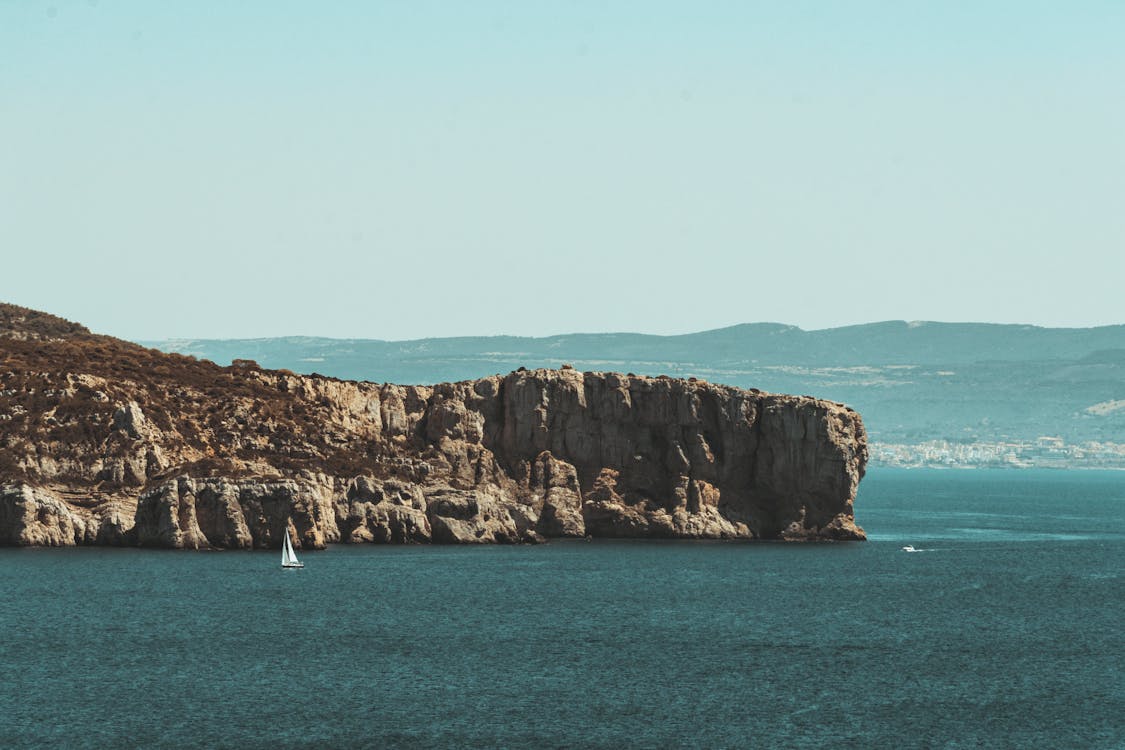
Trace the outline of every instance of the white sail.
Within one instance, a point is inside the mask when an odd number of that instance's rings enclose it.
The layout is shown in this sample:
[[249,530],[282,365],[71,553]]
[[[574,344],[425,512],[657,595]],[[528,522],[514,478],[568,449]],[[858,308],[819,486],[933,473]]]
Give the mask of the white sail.
[[283,567],[294,567],[301,566],[293,550],[288,531],[286,528],[282,549],[282,563]]

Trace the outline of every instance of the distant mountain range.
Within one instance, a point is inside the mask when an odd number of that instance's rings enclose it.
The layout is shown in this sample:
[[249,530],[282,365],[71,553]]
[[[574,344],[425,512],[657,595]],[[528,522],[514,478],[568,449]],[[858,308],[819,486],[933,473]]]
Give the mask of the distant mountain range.
[[850,404],[862,414],[874,442],[914,444],[937,440],[965,443],[1026,441],[1049,435],[1073,444],[1088,441],[1125,441],[1125,325],[1070,329],[1015,325],[893,321],[812,331],[775,323],[747,324],[687,335],[659,336],[623,333],[565,335],[537,338],[503,336],[443,338],[393,342],[377,340],[300,337],[227,340],[175,340],[140,342],[148,346],[227,363],[237,358],[253,359],[264,367],[379,382],[430,383],[468,379],[524,367],[557,367],[567,362],[580,369],[691,376],[736,386],[822,397]]

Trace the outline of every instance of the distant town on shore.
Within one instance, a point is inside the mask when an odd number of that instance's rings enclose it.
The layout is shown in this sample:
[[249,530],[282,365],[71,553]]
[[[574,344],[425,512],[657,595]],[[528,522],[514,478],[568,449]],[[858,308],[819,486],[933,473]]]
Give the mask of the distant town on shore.
[[1106,469],[1125,470],[1125,443],[1093,441],[1071,444],[1058,437],[1043,436],[1031,441],[1010,441],[957,444],[942,439],[915,444],[885,443],[874,442],[869,445],[870,467],[926,468],[1011,468]]

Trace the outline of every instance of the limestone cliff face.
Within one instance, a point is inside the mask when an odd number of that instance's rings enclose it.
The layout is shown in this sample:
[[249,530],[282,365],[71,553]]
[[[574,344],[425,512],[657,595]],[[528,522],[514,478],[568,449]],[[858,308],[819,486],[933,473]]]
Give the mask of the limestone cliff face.
[[0,544],[26,546],[70,546],[87,544],[122,545],[130,543],[129,530],[134,526],[134,509],[129,502],[108,502],[94,508],[82,493],[68,493],[33,487],[23,483],[0,485]]
[[51,337],[19,330],[0,339],[0,544],[132,544],[178,548],[277,548],[285,531],[304,549],[333,543],[512,543],[568,536],[830,540],[863,539],[852,506],[868,453],[860,415],[838,404],[806,397],[782,396],[689,380],[562,370],[535,370],[429,387],[349,382],[259,369],[252,362],[229,368],[137,347],[50,319]]

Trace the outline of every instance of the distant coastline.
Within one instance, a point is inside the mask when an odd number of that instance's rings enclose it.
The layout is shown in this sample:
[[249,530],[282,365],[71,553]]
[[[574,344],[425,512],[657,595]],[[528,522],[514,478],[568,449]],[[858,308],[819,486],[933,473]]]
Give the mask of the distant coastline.
[[1029,469],[1036,468],[1125,470],[1125,444],[1099,441],[1086,441],[1079,443],[1068,443],[1056,437],[1042,437],[1032,441],[1021,440],[986,442],[957,443],[945,440],[931,440],[913,444],[874,442],[869,443],[870,467],[921,468],[962,468]]

